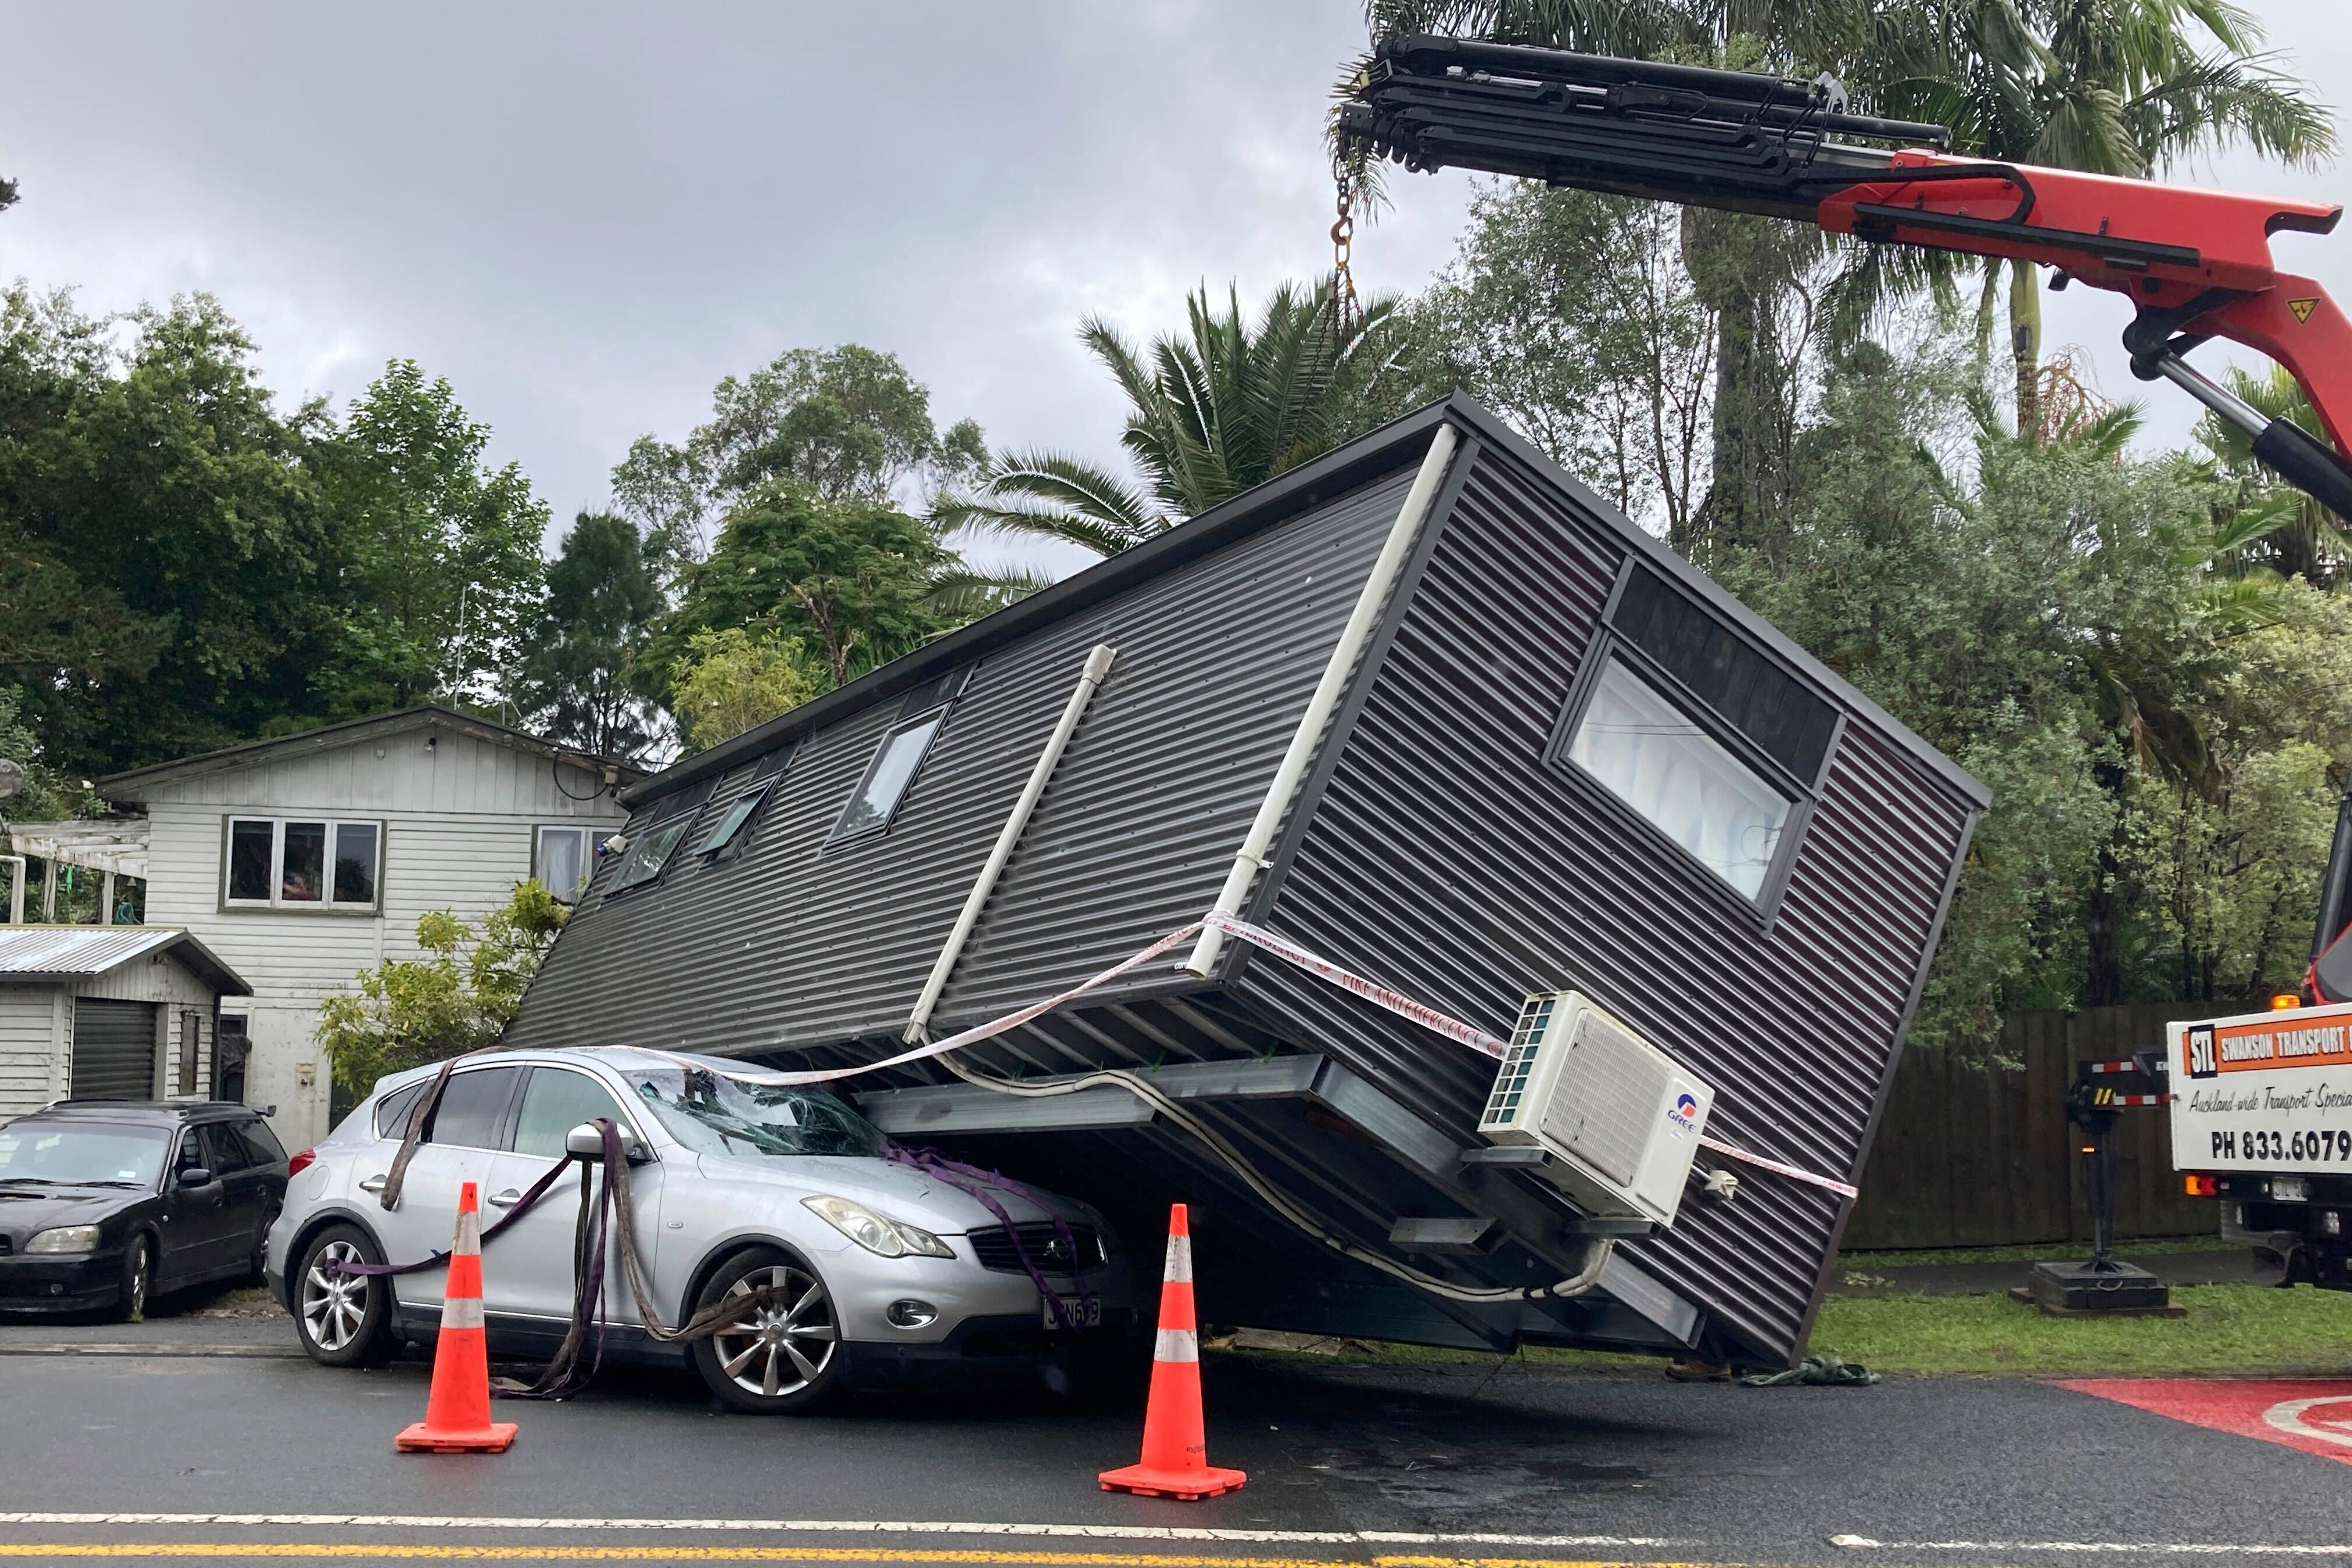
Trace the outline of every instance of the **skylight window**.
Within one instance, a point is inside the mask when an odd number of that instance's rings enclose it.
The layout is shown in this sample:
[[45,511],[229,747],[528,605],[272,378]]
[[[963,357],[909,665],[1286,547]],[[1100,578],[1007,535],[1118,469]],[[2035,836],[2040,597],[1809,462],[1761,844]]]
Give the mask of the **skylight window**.
[[836,840],[882,829],[887,826],[916,775],[946,716],[945,708],[938,708],[913,720],[902,721],[886,735],[857,790],[842,814],[833,836]]
[[632,849],[611,890],[617,892],[656,879],[690,826],[692,813],[680,815],[647,830]]
[[758,785],[735,801],[721,816],[703,843],[699,852],[705,856],[714,855],[726,848],[742,834],[764,801],[772,787],[771,783]]

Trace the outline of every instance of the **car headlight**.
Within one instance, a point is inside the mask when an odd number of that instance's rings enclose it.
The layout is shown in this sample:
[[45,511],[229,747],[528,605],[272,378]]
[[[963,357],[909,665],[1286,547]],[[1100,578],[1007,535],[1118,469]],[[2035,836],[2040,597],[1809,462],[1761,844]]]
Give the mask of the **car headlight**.
[[830,1195],[804,1197],[803,1205],[863,1248],[882,1257],[925,1256],[951,1258],[955,1256],[951,1247],[933,1233],[889,1218],[849,1199]]
[[47,1229],[37,1233],[24,1249],[28,1254],[75,1254],[94,1252],[100,1245],[100,1228],[94,1224]]

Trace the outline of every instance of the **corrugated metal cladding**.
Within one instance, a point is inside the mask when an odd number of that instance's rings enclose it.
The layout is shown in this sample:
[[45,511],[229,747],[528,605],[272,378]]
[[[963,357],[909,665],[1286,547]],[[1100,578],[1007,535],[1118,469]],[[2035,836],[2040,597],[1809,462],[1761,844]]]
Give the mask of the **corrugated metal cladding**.
[[[935,1032],[1008,1010],[1087,976],[1197,915],[1210,904],[1409,484],[1419,445],[1402,442],[1391,471],[1370,483],[1041,626],[982,654],[887,831],[827,846],[835,821],[901,706],[895,693],[821,729],[793,752],[740,855],[703,863],[698,847],[727,805],[755,783],[753,763],[678,795],[655,792],[629,826],[632,840],[682,808],[695,823],[660,882],[609,894],[617,858],[609,858],[531,988],[507,1037],[510,1044],[623,1042],[746,1055],[896,1035],[1094,645],[1109,642],[1120,655],[1059,765],[934,1016]],[[1124,992],[1168,988],[1168,970],[1139,971]]]
[[[1519,455],[1484,442],[1308,821],[1299,826],[1265,918],[1277,930],[1500,1035],[1531,990],[1584,990],[1710,1080],[1719,1091],[1709,1131],[1750,1149],[1852,1180],[1974,814],[1962,791],[1840,684],[1821,682],[1849,715],[1775,918],[1768,928],[1687,857],[1664,852],[1595,786],[1543,759],[1622,561],[1637,544],[1622,521],[1601,519]],[[1639,1264],[1697,1305],[1752,1354],[1786,1359],[1802,1344],[1842,1205],[1822,1191],[1738,1166],[1743,1184],[1730,1206],[1687,1202],[1670,1238],[1630,1248]],[[1325,1050],[1471,1145],[1492,1062],[1372,1009],[1286,965],[1254,954],[1234,989],[1299,1043]]]

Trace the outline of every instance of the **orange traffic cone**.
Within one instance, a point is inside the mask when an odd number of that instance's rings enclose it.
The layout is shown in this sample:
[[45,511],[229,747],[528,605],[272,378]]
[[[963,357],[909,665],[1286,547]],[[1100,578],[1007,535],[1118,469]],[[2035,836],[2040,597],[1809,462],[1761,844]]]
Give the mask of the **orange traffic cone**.
[[481,1296],[480,1233],[477,1184],[467,1181],[461,1189],[455,1243],[449,1262],[425,1420],[404,1428],[394,1439],[399,1452],[502,1452],[511,1445],[519,1429],[514,1423],[491,1423],[485,1326]]
[[1189,1500],[1217,1496],[1244,1486],[1245,1472],[1207,1465],[1187,1206],[1172,1205],[1154,1363],[1139,1464],[1100,1473],[1101,1489]]

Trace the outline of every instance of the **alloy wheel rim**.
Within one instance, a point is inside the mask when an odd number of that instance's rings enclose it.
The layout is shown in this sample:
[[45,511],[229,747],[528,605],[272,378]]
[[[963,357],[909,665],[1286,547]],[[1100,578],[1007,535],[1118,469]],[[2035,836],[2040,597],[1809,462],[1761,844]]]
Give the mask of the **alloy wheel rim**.
[[148,1250],[146,1241],[142,1238],[134,1243],[131,1258],[131,1266],[128,1282],[130,1312],[134,1315],[142,1315],[148,1289]]
[[770,1399],[799,1392],[823,1375],[834,1354],[838,1337],[829,1300],[820,1280],[803,1269],[780,1265],[753,1270],[730,1285],[727,1299],[748,1298],[756,1291],[773,1290],[778,1299],[749,1307],[711,1337],[722,1371],[737,1386]]
[[355,1340],[365,1316],[367,1281],[363,1277],[328,1271],[328,1263],[356,1263],[364,1261],[355,1245],[339,1239],[315,1252],[303,1281],[301,1314],[305,1328],[315,1343],[330,1352],[339,1351]]

